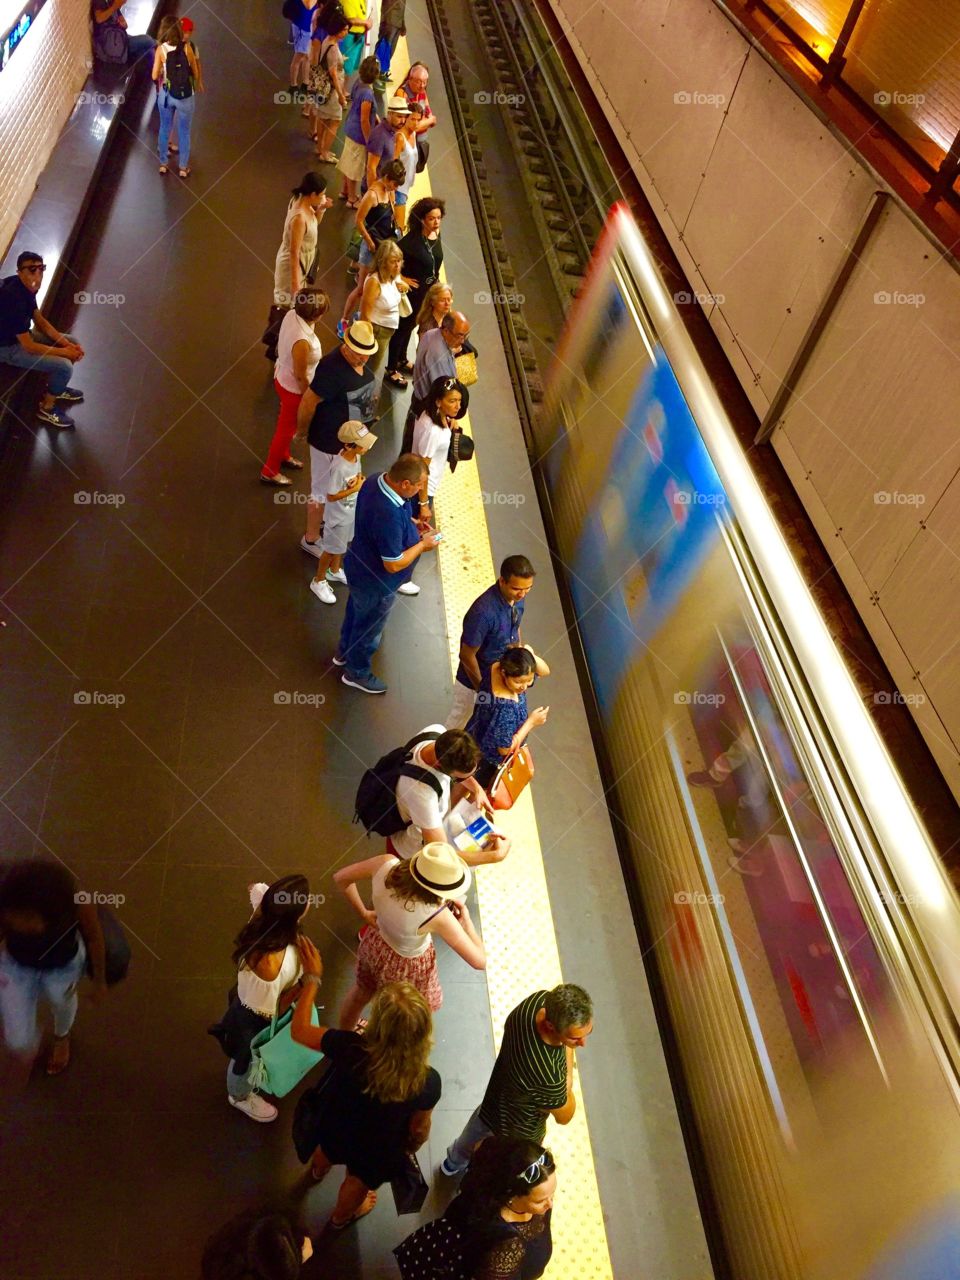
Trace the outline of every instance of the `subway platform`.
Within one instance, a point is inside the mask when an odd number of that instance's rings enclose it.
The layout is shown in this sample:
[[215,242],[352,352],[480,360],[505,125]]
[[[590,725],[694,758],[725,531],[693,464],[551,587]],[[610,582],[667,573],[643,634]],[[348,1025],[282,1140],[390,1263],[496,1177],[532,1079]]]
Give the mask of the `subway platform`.
[[[157,175],[155,111],[116,141],[84,227],[84,273],[75,292],[114,298],[56,318],[88,351],[74,378],[87,395],[70,434],[21,425],[3,456],[0,537],[4,727],[0,786],[3,857],[48,856],[63,860],[90,889],[123,897],[120,913],[135,949],[130,975],[98,1009],[82,999],[68,1074],[19,1086],[5,1060],[0,1181],[4,1274],[10,1280],[156,1280],[195,1275],[205,1238],[241,1209],[291,1199],[317,1234],[329,1215],[338,1178],[305,1191],[289,1133],[295,1097],[283,1099],[277,1123],[257,1126],[226,1106],[223,1055],[207,1034],[233,981],[229,951],[247,911],[246,885],[301,870],[325,901],[305,921],[325,960],[321,1001],[332,1024],[353,975],[357,919],[331,883],[336,868],[376,851],[351,820],[358,776],[380,754],[447,713],[460,616],[506,554],[524,552],[539,569],[523,634],[551,663],[549,724],[536,737],[537,779],[505,824],[516,844],[505,864],[478,872],[479,918],[490,961],[485,975],[438,947],[446,1002],[437,1017],[435,1054],[444,1091],[421,1162],[433,1185],[421,1219],[397,1217],[387,1188],[373,1214],[334,1241],[324,1234],[305,1276],[396,1277],[391,1247],[442,1208],[452,1191],[435,1173],[445,1147],[482,1096],[505,1014],[528,991],[563,979],[583,984],[595,998],[596,1031],[578,1058],[581,1108],[568,1130],[547,1129],[560,1174],[550,1277],[703,1280],[712,1275],[684,1145],[492,306],[473,299],[489,289],[441,78],[435,70],[429,96],[439,118],[423,188],[445,198],[445,273],[482,357],[469,417],[478,455],[448,480],[438,509],[445,542],[417,571],[421,596],[398,600],[376,666],[391,691],[375,700],[343,687],[331,662],[346,595],[327,609],[307,589],[315,563],[300,550],[307,480],[298,472],[291,495],[257,483],[277,412],[271,374],[260,344],[289,189],[315,164],[298,109],[273,101],[285,86],[289,49],[279,11],[212,3],[193,11],[208,92],[198,101],[190,182]],[[351,216],[338,201],[320,226],[332,326],[349,285],[343,266]],[[386,468],[398,451],[406,397],[385,392],[368,472]],[[408,54],[437,67],[432,33],[420,2],[408,5]],[[330,326],[320,333],[325,352],[336,343]],[[15,243],[33,248],[25,225]]]

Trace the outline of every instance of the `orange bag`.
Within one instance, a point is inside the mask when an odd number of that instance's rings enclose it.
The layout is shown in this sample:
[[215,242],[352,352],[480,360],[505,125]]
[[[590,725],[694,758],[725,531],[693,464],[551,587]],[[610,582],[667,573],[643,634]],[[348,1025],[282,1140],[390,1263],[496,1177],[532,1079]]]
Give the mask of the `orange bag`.
[[528,746],[524,745],[509,758],[499,771],[490,790],[490,797],[495,810],[509,810],[534,775],[535,770],[531,752]]

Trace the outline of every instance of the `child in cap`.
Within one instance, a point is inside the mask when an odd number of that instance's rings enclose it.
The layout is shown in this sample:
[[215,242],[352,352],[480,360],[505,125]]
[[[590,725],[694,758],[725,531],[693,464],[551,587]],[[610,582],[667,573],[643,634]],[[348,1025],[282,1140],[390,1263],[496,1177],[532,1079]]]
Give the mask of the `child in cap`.
[[334,459],[330,468],[321,545],[322,553],[318,560],[316,574],[310,585],[311,591],[325,604],[336,604],[336,597],[329,583],[333,581],[346,584],[346,578],[342,570],[342,560],[353,537],[357,496],[364,479],[361,470],[360,458],[376,443],[377,438],[361,421],[346,421],[339,429],[338,438],[344,445]]

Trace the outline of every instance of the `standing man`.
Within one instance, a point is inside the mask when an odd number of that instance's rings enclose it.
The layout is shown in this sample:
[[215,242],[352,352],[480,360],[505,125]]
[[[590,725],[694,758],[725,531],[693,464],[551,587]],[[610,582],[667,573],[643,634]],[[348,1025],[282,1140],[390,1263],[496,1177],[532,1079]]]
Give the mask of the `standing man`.
[[435,380],[439,378],[456,378],[455,356],[460,350],[470,331],[470,323],[461,312],[447,312],[437,329],[428,331],[420,340],[417,349],[413,378],[413,399],[415,405],[426,399]]
[[365,367],[368,360],[378,349],[371,324],[355,320],[345,335],[341,346],[318,362],[310,387],[304,393],[298,409],[296,439],[309,438],[311,496],[307,505],[306,531],[299,544],[303,550],[319,559],[322,554],[320,535],[326,500],[330,468],[342,447],[339,435],[340,427],[349,420],[364,424],[374,417],[376,399],[374,379]]
[[445,1176],[454,1177],[464,1172],[477,1145],[490,1135],[523,1138],[542,1146],[550,1114],[561,1126],[570,1123],[576,1108],[573,1092],[574,1048],[582,1048],[593,1029],[592,999],[580,986],[562,983],[551,991],[538,991],[527,997],[506,1018],[502,1043],[482,1103],[468,1121],[460,1136],[451,1144],[440,1167]]
[[[445,723],[446,729],[465,728],[473,712],[477,693],[483,676],[508,648],[522,643],[520,632],[526,598],[533,586],[535,570],[528,558],[522,555],[511,555],[502,562],[499,579],[475,600],[464,616],[460,646],[460,661],[454,683],[453,703]],[[549,675],[549,668],[538,658],[540,674]]]
[[371,476],[360,491],[357,501],[354,536],[343,565],[350,591],[334,665],[345,667],[341,683],[370,694],[384,694],[388,686],[373,674],[370,661],[380,645],[382,633],[399,588],[409,579],[414,564],[422,553],[435,550],[441,537],[425,524],[423,530],[411,518],[409,502],[419,491],[424,471],[422,459],[410,454],[402,454],[387,473]]
[[379,37],[385,39],[389,42],[390,57],[385,67],[381,64],[384,76],[390,81],[390,65],[400,37],[406,35],[405,18],[405,12],[406,0],[383,0],[380,20]]
[[396,95],[388,101],[386,119],[375,125],[371,131],[366,144],[367,149],[365,183],[364,190],[369,188],[389,162],[397,158],[398,134],[410,113],[410,109],[403,95]]
[[[60,333],[41,313],[37,305],[37,297],[46,267],[40,254],[26,251],[18,256],[16,274],[4,278],[0,285],[0,363],[44,374],[47,378],[47,388],[40,401],[36,414],[42,421],[59,428],[72,428],[75,424],[72,418],[57,406],[58,402],[71,404],[83,402],[83,392],[69,386],[74,364],[85,356],[84,350],[67,335]],[[31,333],[31,325],[47,342],[40,340]]]

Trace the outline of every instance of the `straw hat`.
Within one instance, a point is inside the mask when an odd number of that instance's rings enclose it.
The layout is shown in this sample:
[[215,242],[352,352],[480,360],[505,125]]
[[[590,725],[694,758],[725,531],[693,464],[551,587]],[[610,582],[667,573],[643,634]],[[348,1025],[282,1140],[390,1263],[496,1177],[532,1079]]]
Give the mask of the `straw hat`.
[[470,869],[452,846],[442,842],[433,842],[427,844],[409,860],[410,875],[421,886],[443,899],[462,898],[468,891],[471,881]]

